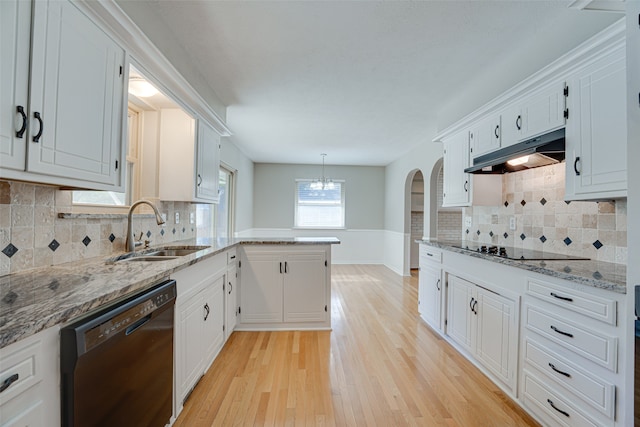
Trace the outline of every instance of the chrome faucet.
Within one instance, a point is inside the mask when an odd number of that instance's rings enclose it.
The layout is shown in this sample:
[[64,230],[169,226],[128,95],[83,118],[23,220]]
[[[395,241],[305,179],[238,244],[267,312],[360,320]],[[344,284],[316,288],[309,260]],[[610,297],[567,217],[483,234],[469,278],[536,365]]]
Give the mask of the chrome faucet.
[[158,225],[164,224],[165,222],[162,217],[155,205],[148,201],[144,200],[139,200],[131,205],[128,214],[127,227],[127,231],[125,245],[127,252],[131,252],[135,250],[135,247],[132,230],[132,214],[134,210],[138,205],[143,204],[147,204],[153,209],[156,216],[156,220]]

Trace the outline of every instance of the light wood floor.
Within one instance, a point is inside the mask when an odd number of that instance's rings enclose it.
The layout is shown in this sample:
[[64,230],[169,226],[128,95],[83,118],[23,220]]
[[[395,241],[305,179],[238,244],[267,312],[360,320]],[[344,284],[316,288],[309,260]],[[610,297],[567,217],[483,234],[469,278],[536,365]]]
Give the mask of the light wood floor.
[[417,276],[402,278],[383,266],[338,265],[332,267],[332,331],[294,332],[234,332],[212,366],[192,393],[175,425],[181,427],[249,425],[266,426],[462,426],[531,426],[537,424],[490,381],[420,320],[417,311]]

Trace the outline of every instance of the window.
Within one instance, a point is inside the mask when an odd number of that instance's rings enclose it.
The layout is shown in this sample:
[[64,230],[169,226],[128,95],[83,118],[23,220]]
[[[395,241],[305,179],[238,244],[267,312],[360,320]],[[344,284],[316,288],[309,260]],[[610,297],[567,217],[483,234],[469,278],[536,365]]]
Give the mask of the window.
[[345,228],[345,200],[344,181],[333,181],[335,187],[331,189],[312,189],[312,180],[296,180],[295,224],[295,227],[304,228]]
[[126,160],[126,165],[127,169],[125,175],[125,192],[103,191],[72,191],[72,203],[79,205],[89,205],[112,206],[119,207],[129,205],[138,198],[138,185],[137,180],[139,165],[139,134],[140,130],[139,117],[139,113],[130,107],[128,110],[127,120],[128,128],[128,148]]
[[216,238],[229,238],[233,237],[234,223],[234,184],[235,172],[230,168],[225,166],[221,166],[219,172],[219,204],[198,204],[196,210],[198,229],[198,236],[208,237],[212,236]]

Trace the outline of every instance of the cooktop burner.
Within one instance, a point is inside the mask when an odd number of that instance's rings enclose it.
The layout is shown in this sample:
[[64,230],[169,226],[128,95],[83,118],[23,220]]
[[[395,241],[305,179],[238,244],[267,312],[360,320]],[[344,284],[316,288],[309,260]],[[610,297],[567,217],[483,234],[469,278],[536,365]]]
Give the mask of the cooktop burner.
[[527,249],[490,245],[481,245],[470,243],[471,244],[455,245],[451,245],[454,247],[475,252],[479,252],[514,260],[589,260],[589,258],[569,255],[559,254],[541,251]]

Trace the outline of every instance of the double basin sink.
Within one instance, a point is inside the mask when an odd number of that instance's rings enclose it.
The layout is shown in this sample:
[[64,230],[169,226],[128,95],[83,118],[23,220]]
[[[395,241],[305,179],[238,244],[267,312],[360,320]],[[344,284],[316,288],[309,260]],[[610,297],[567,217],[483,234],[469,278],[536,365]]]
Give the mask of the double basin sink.
[[163,261],[170,260],[189,255],[202,250],[210,248],[210,246],[189,246],[187,247],[166,247],[137,252],[128,252],[117,257],[109,261],[116,262],[130,262],[153,261]]

